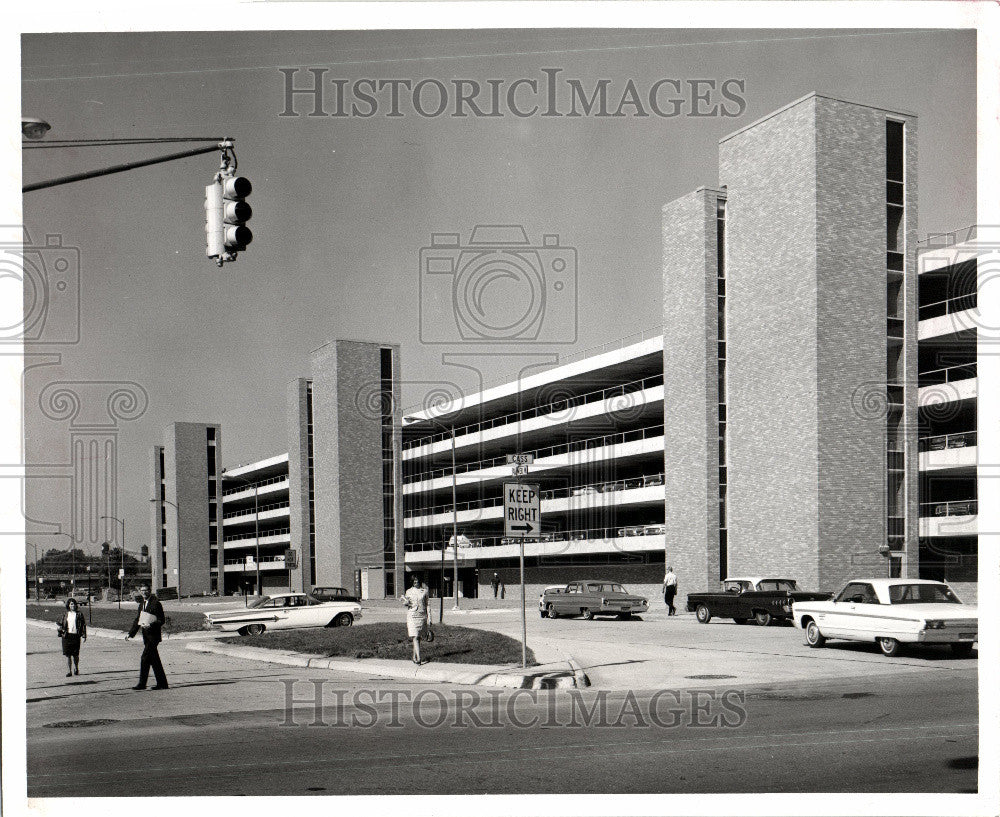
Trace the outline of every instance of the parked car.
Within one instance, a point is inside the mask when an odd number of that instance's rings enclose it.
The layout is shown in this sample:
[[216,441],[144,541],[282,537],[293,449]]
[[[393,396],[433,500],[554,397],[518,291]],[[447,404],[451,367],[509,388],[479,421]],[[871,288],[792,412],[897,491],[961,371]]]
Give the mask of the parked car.
[[327,587],[313,587],[309,594],[316,600],[325,602],[330,601],[357,602],[361,601],[358,596],[348,592],[344,587]]
[[626,619],[637,613],[645,612],[648,607],[648,599],[629,594],[621,584],[605,581],[577,581],[568,583],[564,588],[543,593],[540,605],[547,617],[553,619],[563,615],[578,615],[589,621],[596,615],[616,615],[621,619]]
[[268,630],[301,628],[351,626],[361,615],[361,605],[355,602],[324,602],[304,593],[284,593],[257,598],[245,609],[206,612],[207,621],[212,628],[237,632],[241,635],[258,635]]
[[832,594],[827,592],[812,592],[799,590],[795,580],[784,578],[752,577],[735,577],[724,580],[722,592],[705,592],[688,594],[686,610],[695,612],[698,622],[706,624],[714,617],[732,618],[737,624],[744,624],[753,618],[759,626],[768,626],[772,621],[791,619],[793,611],[793,602],[829,599]]
[[546,594],[557,594],[565,592],[567,586],[563,585],[552,585],[544,588],[542,592],[539,596],[539,611],[542,618],[546,617],[545,605],[544,601]]
[[958,656],[970,656],[978,636],[978,611],[976,606],[963,604],[944,582],[912,579],[857,579],[850,581],[831,601],[795,603],[794,608],[794,624],[805,631],[807,645],[820,648],[830,638],[857,641],[877,642],[884,655],[897,656],[906,644],[948,644]]

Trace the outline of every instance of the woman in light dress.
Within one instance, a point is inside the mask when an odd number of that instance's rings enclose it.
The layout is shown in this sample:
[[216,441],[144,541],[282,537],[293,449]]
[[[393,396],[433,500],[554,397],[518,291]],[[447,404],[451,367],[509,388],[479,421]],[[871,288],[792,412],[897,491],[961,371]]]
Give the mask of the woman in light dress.
[[429,641],[432,637],[429,625],[429,591],[422,583],[419,576],[413,576],[412,585],[400,599],[407,606],[407,628],[408,636],[412,639],[413,651],[412,659],[414,663],[419,665],[422,663],[420,654],[419,641],[422,633],[426,632]]

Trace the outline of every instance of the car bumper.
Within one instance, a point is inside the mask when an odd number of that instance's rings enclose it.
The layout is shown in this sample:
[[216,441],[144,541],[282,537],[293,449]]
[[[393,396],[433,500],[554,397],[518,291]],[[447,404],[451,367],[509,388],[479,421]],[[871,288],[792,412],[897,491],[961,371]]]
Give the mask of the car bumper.
[[932,630],[921,630],[916,635],[915,642],[926,644],[973,643],[978,642],[978,630],[970,628],[969,629],[959,630],[938,629]]

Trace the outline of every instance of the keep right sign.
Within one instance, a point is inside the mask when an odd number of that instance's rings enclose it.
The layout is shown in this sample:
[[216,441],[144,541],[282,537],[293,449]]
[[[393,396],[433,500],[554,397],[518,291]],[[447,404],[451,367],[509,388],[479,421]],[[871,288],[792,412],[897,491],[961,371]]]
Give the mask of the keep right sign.
[[512,483],[504,483],[504,530],[506,538],[537,538],[540,530],[540,496],[538,484]]

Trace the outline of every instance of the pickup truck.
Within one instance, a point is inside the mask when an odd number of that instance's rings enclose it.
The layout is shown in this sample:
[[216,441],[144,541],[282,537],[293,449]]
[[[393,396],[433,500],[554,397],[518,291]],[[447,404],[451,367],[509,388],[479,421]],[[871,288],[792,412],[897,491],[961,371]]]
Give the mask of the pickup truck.
[[546,588],[539,602],[540,613],[544,617],[555,619],[562,615],[579,616],[589,621],[596,615],[615,615],[621,619],[629,619],[633,614],[646,612],[648,605],[648,599],[629,594],[621,584],[608,581],[574,581],[561,588],[557,587]]
[[713,616],[731,618],[738,624],[744,624],[753,618],[759,626],[768,626],[772,621],[792,619],[792,602],[826,600],[831,598],[832,593],[800,591],[793,579],[760,577],[738,577],[726,579],[723,584],[723,591],[714,593],[693,593],[688,595],[686,609],[695,612],[699,623],[707,624]]

